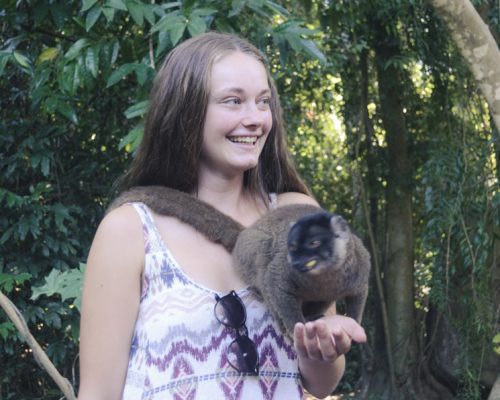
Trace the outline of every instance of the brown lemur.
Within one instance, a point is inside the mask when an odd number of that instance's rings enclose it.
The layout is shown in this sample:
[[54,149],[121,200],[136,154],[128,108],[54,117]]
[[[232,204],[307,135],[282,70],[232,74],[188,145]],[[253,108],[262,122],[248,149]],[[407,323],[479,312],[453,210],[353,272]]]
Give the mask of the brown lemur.
[[278,322],[284,333],[292,337],[295,323],[320,317],[334,301],[345,299],[347,315],[361,322],[368,291],[368,281],[370,269],[370,255],[359,238],[352,232],[348,224],[341,216],[329,213],[316,206],[301,204],[282,206],[268,212],[253,224],[246,228],[206,203],[184,192],[161,186],[145,186],[132,188],[120,194],[109,206],[107,212],[126,203],[142,202],[157,214],[174,217],[191,226],[212,241],[223,245],[232,255],[235,269],[245,283],[256,290]]

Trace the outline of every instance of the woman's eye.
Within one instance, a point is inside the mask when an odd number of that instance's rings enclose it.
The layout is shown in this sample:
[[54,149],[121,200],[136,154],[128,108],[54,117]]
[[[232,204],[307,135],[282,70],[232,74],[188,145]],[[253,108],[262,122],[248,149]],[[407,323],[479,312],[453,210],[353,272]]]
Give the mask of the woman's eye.
[[234,105],[238,104],[241,104],[241,100],[237,98],[230,98],[223,101],[226,104],[231,104],[229,105],[236,104]]
[[266,98],[262,98],[257,101],[257,107],[260,109],[266,110],[269,109],[270,105],[270,98],[268,97],[264,97]]

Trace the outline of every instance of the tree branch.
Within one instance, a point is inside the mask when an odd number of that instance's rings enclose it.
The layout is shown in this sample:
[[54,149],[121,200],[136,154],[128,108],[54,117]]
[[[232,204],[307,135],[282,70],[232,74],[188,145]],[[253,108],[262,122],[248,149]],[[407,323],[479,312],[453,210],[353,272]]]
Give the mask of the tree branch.
[[47,371],[50,376],[63,393],[68,400],[76,400],[73,388],[69,381],[60,374],[29,330],[27,325],[21,313],[9,299],[0,291],[0,305],[10,319],[14,324],[23,338],[32,350],[36,361],[41,367]]
[[496,127],[500,130],[500,53],[498,45],[488,27],[469,0],[429,0],[437,13],[445,23],[454,41],[465,60],[488,104]]

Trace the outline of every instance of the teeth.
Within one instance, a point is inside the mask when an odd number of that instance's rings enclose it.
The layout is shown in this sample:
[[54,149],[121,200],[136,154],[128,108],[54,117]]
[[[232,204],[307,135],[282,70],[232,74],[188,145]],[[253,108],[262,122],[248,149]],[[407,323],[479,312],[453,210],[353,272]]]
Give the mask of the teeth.
[[241,136],[237,137],[229,137],[229,140],[236,143],[253,144],[256,142],[256,137],[246,137]]

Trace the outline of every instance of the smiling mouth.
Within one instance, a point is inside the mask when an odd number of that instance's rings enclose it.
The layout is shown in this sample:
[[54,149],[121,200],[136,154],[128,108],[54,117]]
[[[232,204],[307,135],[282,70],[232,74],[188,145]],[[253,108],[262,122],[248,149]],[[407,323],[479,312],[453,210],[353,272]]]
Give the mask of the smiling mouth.
[[245,144],[249,144],[253,145],[257,142],[258,138],[259,137],[253,136],[234,136],[232,137],[228,137],[229,140],[234,143]]

